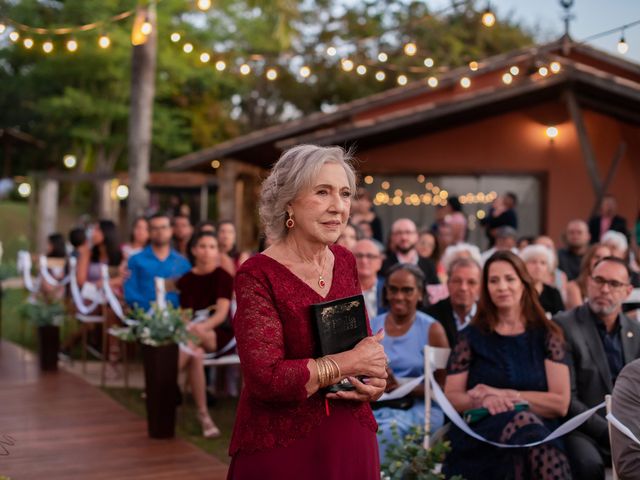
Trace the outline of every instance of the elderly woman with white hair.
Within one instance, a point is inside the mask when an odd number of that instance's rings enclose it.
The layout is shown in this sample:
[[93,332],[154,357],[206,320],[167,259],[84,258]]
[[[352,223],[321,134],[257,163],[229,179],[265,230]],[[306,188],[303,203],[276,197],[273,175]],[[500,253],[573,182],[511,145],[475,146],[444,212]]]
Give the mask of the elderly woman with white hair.
[[529,274],[533,280],[535,288],[539,295],[538,300],[549,318],[558,312],[564,310],[564,304],[560,293],[557,288],[545,283],[548,279],[551,272],[553,272],[554,258],[553,252],[544,245],[533,244],[526,247],[519,254],[526,266]]
[[627,237],[622,233],[613,230],[609,230],[601,237],[601,243],[610,248],[612,256],[625,260],[629,265],[631,269],[631,273],[630,282],[634,288],[640,288],[640,274],[634,269],[635,265],[630,260],[629,243]]
[[[381,397],[386,385],[386,357],[381,342],[384,335],[382,331],[359,342],[352,350],[319,358],[310,317],[310,305],[361,294],[354,257],[346,248],[334,244],[347,224],[352,195],[355,191],[355,177],[348,154],[338,147],[325,148],[311,145],[301,145],[285,151],[261,187],[260,216],[272,245],[243,264],[237,273],[235,288],[238,305],[234,325],[244,382],[229,452],[232,457],[228,479],[380,479],[380,471],[376,431],[377,427],[369,403]],[[349,379],[356,390],[325,393],[324,388],[345,379]]]

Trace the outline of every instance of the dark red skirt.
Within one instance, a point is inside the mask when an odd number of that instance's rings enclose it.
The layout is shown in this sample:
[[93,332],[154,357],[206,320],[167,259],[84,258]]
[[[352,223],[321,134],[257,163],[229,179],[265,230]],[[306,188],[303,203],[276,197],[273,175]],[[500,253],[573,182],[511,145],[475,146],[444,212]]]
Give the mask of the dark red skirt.
[[290,479],[321,480],[380,480],[380,469],[377,439],[375,433],[362,426],[347,409],[334,408],[324,422],[306,438],[294,441],[290,446],[276,448],[248,454],[241,451],[234,455],[228,473],[227,480],[285,480]]

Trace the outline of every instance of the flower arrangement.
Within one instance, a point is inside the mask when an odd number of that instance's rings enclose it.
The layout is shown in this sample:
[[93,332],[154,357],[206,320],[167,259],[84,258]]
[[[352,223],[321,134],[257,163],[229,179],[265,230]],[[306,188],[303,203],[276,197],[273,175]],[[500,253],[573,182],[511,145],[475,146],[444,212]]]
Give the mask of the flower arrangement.
[[186,330],[186,322],[191,316],[191,310],[173,307],[172,303],[168,303],[167,308],[161,310],[154,304],[149,312],[145,311],[140,308],[135,308],[130,316],[129,322],[129,326],[118,329],[115,332],[118,337],[126,341],[139,341],[144,344],[151,346],[158,346],[167,345],[173,343],[184,343],[190,340],[194,340],[193,336]]
[[18,310],[20,317],[31,322],[38,327],[51,325],[60,326],[64,318],[65,309],[61,302],[44,299],[39,297],[35,297],[21,305]]
[[[429,449],[425,449],[422,444],[425,432],[423,427],[414,426],[404,438],[400,438],[397,426],[392,424],[391,431],[393,441],[389,443],[386,452],[386,460],[381,466],[381,480],[444,480],[445,476],[439,470],[439,466],[443,461],[450,448],[449,442],[438,442]],[[459,476],[453,476],[451,480],[464,480]]]

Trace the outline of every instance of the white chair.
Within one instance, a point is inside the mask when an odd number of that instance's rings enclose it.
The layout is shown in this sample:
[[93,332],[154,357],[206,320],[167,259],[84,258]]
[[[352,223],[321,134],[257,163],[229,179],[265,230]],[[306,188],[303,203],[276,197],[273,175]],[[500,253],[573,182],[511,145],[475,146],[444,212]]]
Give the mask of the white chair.
[[[106,310],[104,307],[105,303],[104,296],[102,299],[96,298],[87,304],[81,293],[77,280],[77,259],[73,257],[69,258],[70,268],[70,291],[74,306],[76,311],[74,317],[80,324],[82,339],[82,371],[86,374],[86,365],[87,351],[97,358],[102,360],[103,354],[87,344],[87,332],[91,325],[100,324],[104,326],[106,323]],[[99,309],[100,313],[93,313]]]
[[431,402],[433,398],[431,387],[430,378],[433,371],[446,368],[451,349],[449,348],[436,347],[425,345],[424,350],[424,376],[425,374],[424,385],[425,415],[425,435],[423,441],[423,445],[425,449],[429,449],[433,440],[442,437],[447,427],[443,427],[434,434],[432,439],[430,434],[431,422]]
[[[613,462],[613,454],[612,456],[612,463],[610,473],[608,468],[606,473],[607,479],[616,480],[619,478],[615,469],[615,465]],[[610,394],[605,396],[606,413],[607,415],[611,413],[612,398]],[[608,429],[610,444],[612,443],[611,440],[612,426],[611,422],[608,422]]]

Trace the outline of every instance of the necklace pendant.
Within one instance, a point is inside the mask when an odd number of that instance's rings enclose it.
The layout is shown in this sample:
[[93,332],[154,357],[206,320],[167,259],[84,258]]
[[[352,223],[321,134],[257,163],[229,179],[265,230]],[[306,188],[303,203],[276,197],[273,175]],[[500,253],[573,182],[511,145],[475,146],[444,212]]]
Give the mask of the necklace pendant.
[[320,288],[325,288],[326,284],[326,283],[322,276],[320,276],[319,275],[318,284]]

